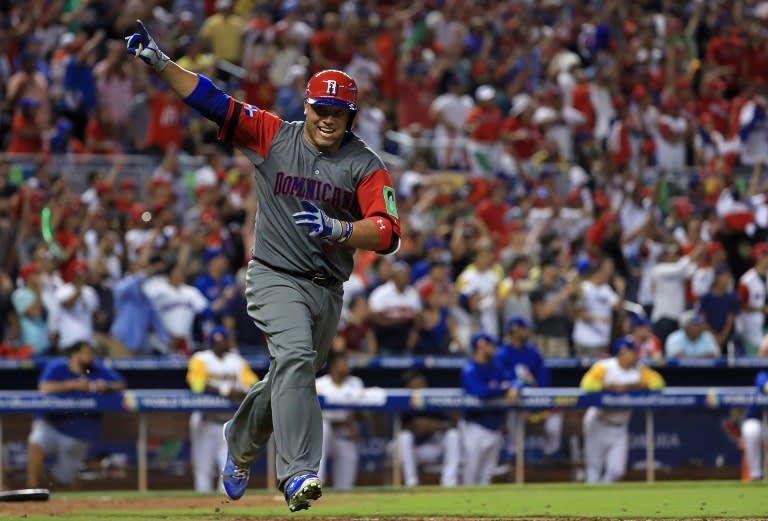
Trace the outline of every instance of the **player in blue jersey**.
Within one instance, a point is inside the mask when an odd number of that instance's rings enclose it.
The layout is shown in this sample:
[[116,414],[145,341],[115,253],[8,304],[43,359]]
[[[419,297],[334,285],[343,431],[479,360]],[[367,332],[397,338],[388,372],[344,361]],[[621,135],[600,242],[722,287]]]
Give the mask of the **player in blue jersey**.
[[[741,430],[742,441],[749,470],[750,479],[753,481],[763,479],[763,472],[762,457],[763,447],[762,408],[752,405],[749,408],[742,423]],[[765,394],[768,393],[768,371],[761,371],[756,375],[755,384],[757,392]]]
[[[50,468],[50,477],[59,484],[70,485],[75,483],[78,470],[88,451],[90,445],[101,437],[101,415],[92,413],[64,413],[39,415],[34,419],[28,441],[27,484],[28,488],[38,488],[44,467],[45,455],[55,454],[57,462]],[[39,381],[38,390],[43,393],[70,393],[85,397],[89,395],[123,390],[125,386],[123,378],[113,370],[106,368],[96,359],[92,346],[83,340],[66,349],[66,358],[50,360],[43,369]]]
[[[530,342],[532,327],[529,321],[520,316],[514,316],[507,321],[504,329],[507,335],[507,341],[498,348],[494,356],[494,363],[502,372],[503,377],[509,381],[516,381],[520,386],[539,387],[548,387],[551,383],[551,376],[537,347]],[[545,458],[550,459],[554,457],[560,448],[563,424],[563,414],[559,411],[543,411],[542,413],[528,416],[531,421],[543,421],[544,440],[542,448]],[[523,420],[514,409],[508,413],[506,423],[508,436],[507,447],[511,454],[514,450],[514,434],[516,430],[517,421]]]
[[[464,419],[462,433],[465,461],[462,474],[464,485],[483,484],[490,484],[502,444],[501,428],[506,412],[502,410],[478,410],[466,412]],[[517,403],[519,396],[519,386],[516,382],[505,379],[501,371],[493,362],[498,343],[492,336],[482,332],[474,335],[471,340],[473,355],[463,368],[461,378],[465,392],[482,400],[501,399],[511,404]]]

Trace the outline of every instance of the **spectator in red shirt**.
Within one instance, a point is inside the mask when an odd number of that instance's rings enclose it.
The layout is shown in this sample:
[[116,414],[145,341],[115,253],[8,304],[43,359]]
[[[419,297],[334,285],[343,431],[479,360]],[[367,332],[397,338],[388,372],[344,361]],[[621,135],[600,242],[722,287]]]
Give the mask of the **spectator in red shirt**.
[[[381,30],[375,37],[375,42],[376,54],[379,58],[379,62],[381,67],[381,76],[379,86],[380,91],[383,97],[389,100],[398,97],[398,62],[397,47],[399,43],[397,38],[398,32],[395,30]],[[384,22],[392,25],[393,29],[398,25],[396,20],[391,19]]]
[[768,44],[768,36],[765,35],[762,23],[756,22],[747,26],[748,34],[746,49],[746,70],[747,82],[751,83],[757,80],[768,82],[768,53],[764,52]]
[[426,65],[418,63],[413,63],[404,67],[401,71],[405,73],[405,77],[399,82],[397,102],[398,126],[401,130],[409,130],[414,126],[420,129],[431,129],[435,126],[430,116],[430,108],[435,96],[436,79],[430,72]]
[[121,180],[119,184],[119,193],[114,203],[114,207],[120,212],[130,215],[131,210],[139,206],[139,195],[136,180],[132,177],[126,177]]
[[740,29],[735,26],[726,26],[722,27],[719,34],[708,42],[706,49],[706,57],[709,62],[718,67],[724,67],[727,72],[727,82],[728,89],[737,89],[742,82],[745,71],[745,64],[744,59],[746,48],[744,42],[740,36]]
[[465,125],[465,129],[469,137],[468,147],[470,168],[473,174],[483,174],[487,176],[493,175],[497,165],[499,149],[497,143],[500,135],[503,116],[496,102],[496,92],[493,86],[487,85],[482,85],[476,89],[475,96],[476,104],[468,113]]
[[505,218],[512,206],[506,199],[508,192],[508,186],[503,180],[495,180],[490,186],[490,192],[489,196],[480,201],[476,208],[475,216],[485,224],[491,237],[498,248],[505,246],[508,238],[506,235],[507,226]]
[[38,153],[42,152],[42,134],[43,130],[38,123],[38,111],[41,105],[40,102],[32,98],[22,98],[19,104],[19,108],[13,118],[12,127],[12,135],[11,142],[7,151],[10,153]]
[[506,143],[506,152],[501,161],[503,170],[511,172],[523,172],[519,162],[530,159],[536,151],[541,141],[541,136],[536,126],[532,123],[531,118],[535,109],[533,100],[530,95],[524,93],[516,95],[513,99],[513,105],[509,116],[504,120],[501,130],[501,140]]
[[92,118],[86,127],[85,136],[86,152],[93,154],[119,154],[121,151],[119,143],[120,142],[119,131],[112,119],[111,108],[106,105],[100,105],[96,110]]
[[596,113],[595,108],[592,102],[590,81],[583,70],[577,70],[574,75],[576,80],[576,83],[571,93],[571,99],[572,107],[583,114],[586,120],[583,125],[578,126],[573,130],[576,136],[582,134],[591,136],[595,131]]
[[78,229],[82,221],[80,213],[76,208],[68,207],[63,210],[60,224],[58,228],[54,233],[54,237],[56,242],[62,251],[61,257],[63,260],[59,267],[61,273],[63,274],[65,282],[69,282],[68,273],[77,261],[77,254],[82,245],[81,235],[79,234]]
[[265,59],[254,61],[241,83],[241,88],[243,89],[245,101],[254,106],[266,110],[273,110],[274,103],[277,90],[275,86],[269,81],[268,68],[269,62]]
[[715,129],[724,136],[728,135],[730,104],[728,100],[724,99],[725,93],[727,86],[725,82],[717,77],[713,77],[703,83],[699,100],[699,109],[700,113],[708,113],[712,118],[714,123]]
[[346,28],[340,27],[338,14],[330,11],[323,14],[322,28],[314,33],[309,42],[310,54],[313,73],[326,69],[334,69],[341,70],[351,59],[353,46]]
[[624,96],[616,96],[613,100],[614,107],[617,112],[617,116],[613,120],[610,125],[607,141],[607,148],[610,155],[612,165],[617,172],[623,171],[629,164],[632,158],[632,154],[630,140],[630,129],[627,123],[629,116],[628,107]]
[[171,149],[180,150],[182,142],[182,119],[186,111],[186,104],[169,88],[165,86],[153,90],[149,102],[150,110],[149,121],[145,145],[147,151],[157,153],[164,153]]

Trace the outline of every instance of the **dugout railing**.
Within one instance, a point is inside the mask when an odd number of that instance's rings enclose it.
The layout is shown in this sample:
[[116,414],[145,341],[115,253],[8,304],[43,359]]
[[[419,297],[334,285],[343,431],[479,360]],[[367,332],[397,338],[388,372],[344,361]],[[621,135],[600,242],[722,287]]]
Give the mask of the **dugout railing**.
[[[718,410],[747,407],[753,405],[763,408],[762,420],[764,432],[768,432],[768,395],[759,393],[752,387],[711,388],[697,387],[693,388],[670,388],[658,393],[641,392],[625,393],[586,393],[574,388],[523,389],[519,404],[515,406],[523,416],[530,411],[553,409],[580,409],[592,406],[612,408],[629,408],[643,411],[645,425],[646,481],[653,482],[655,477],[654,411],[663,409]],[[230,411],[234,409],[231,402],[217,395],[195,394],[187,390],[132,390],[104,395],[65,394],[60,395],[40,393],[36,391],[6,391],[0,394],[0,447],[3,447],[3,424],[11,415],[25,413],[123,412],[138,415],[138,435],[136,440],[137,462],[137,490],[144,491],[148,490],[147,439],[149,412]],[[395,440],[402,427],[401,414],[407,412],[430,411],[457,411],[487,408],[506,409],[513,406],[497,402],[482,402],[458,389],[431,389],[419,390],[370,388],[353,400],[330,401],[320,396],[321,406],[325,408],[340,408],[384,412],[393,416],[393,436]],[[525,421],[518,421],[515,435],[516,455],[514,470],[514,482],[525,483]],[[267,458],[267,487],[275,488],[274,449],[272,443]],[[399,459],[396,453],[392,463],[393,483],[400,483],[400,468]],[[0,449],[0,490],[4,489],[3,452]],[[768,458],[763,457],[764,466],[768,466]]]

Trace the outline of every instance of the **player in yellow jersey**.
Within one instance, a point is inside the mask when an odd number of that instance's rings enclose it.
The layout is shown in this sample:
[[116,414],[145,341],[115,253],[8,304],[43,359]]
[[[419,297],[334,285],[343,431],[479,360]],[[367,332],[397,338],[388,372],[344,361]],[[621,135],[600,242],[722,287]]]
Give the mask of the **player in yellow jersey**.
[[[195,353],[188,362],[187,382],[194,393],[213,393],[218,394],[239,404],[245,396],[249,388],[259,380],[239,353],[229,350],[229,332],[223,326],[215,326],[208,335],[208,349]],[[230,412],[209,412],[195,411],[190,418],[191,457],[194,469],[195,490],[201,492],[213,491],[214,476],[218,476],[226,461],[227,446],[222,437],[223,424],[232,416]]]
[[[586,482],[591,483],[607,483],[619,481],[626,472],[628,451],[628,426],[631,415],[631,409],[600,408],[593,406],[588,409],[583,419],[584,453],[586,468]],[[663,389],[665,382],[659,373],[638,361],[637,345],[628,337],[622,337],[615,342],[613,348],[614,357],[596,361],[583,377],[580,386],[581,390],[589,392],[625,392],[645,390],[656,391]]]

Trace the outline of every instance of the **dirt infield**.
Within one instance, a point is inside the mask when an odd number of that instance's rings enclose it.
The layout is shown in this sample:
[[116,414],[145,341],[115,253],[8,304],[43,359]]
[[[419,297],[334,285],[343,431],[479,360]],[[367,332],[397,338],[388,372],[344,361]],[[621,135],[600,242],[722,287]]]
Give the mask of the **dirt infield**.
[[[93,498],[54,498],[45,502],[0,503],[0,519],[11,517],[18,518],[37,516],[48,516],[53,519],[84,511],[96,513],[100,511],[122,512],[181,511],[189,510],[199,520],[262,521],[268,517],[242,515],[243,508],[285,508],[284,499],[279,495],[246,497],[235,503],[224,498],[204,497],[161,497],[127,498],[105,496]],[[460,517],[441,516],[437,517],[308,517],[302,516],[303,520],[332,521],[485,521],[492,518]],[[584,517],[527,517],[528,521],[586,521]],[[351,505],[355,502],[348,499],[323,498],[323,504],[332,505],[344,504]],[[287,513],[284,517],[269,515],[269,521],[294,521],[298,518]],[[152,519],[172,519],[176,516],[163,514],[153,514]],[[673,521],[703,521],[716,518],[692,518],[682,520],[678,518]],[[730,518],[730,521],[758,521],[758,518]],[[234,507],[238,510],[237,514],[226,512]],[[601,521],[608,518],[590,518],[595,521]],[[512,520],[519,521],[524,518],[506,518]],[[653,521],[668,521],[662,518],[657,518]],[[636,518],[629,518],[625,521],[630,521]],[[206,509],[210,514],[206,515]]]

